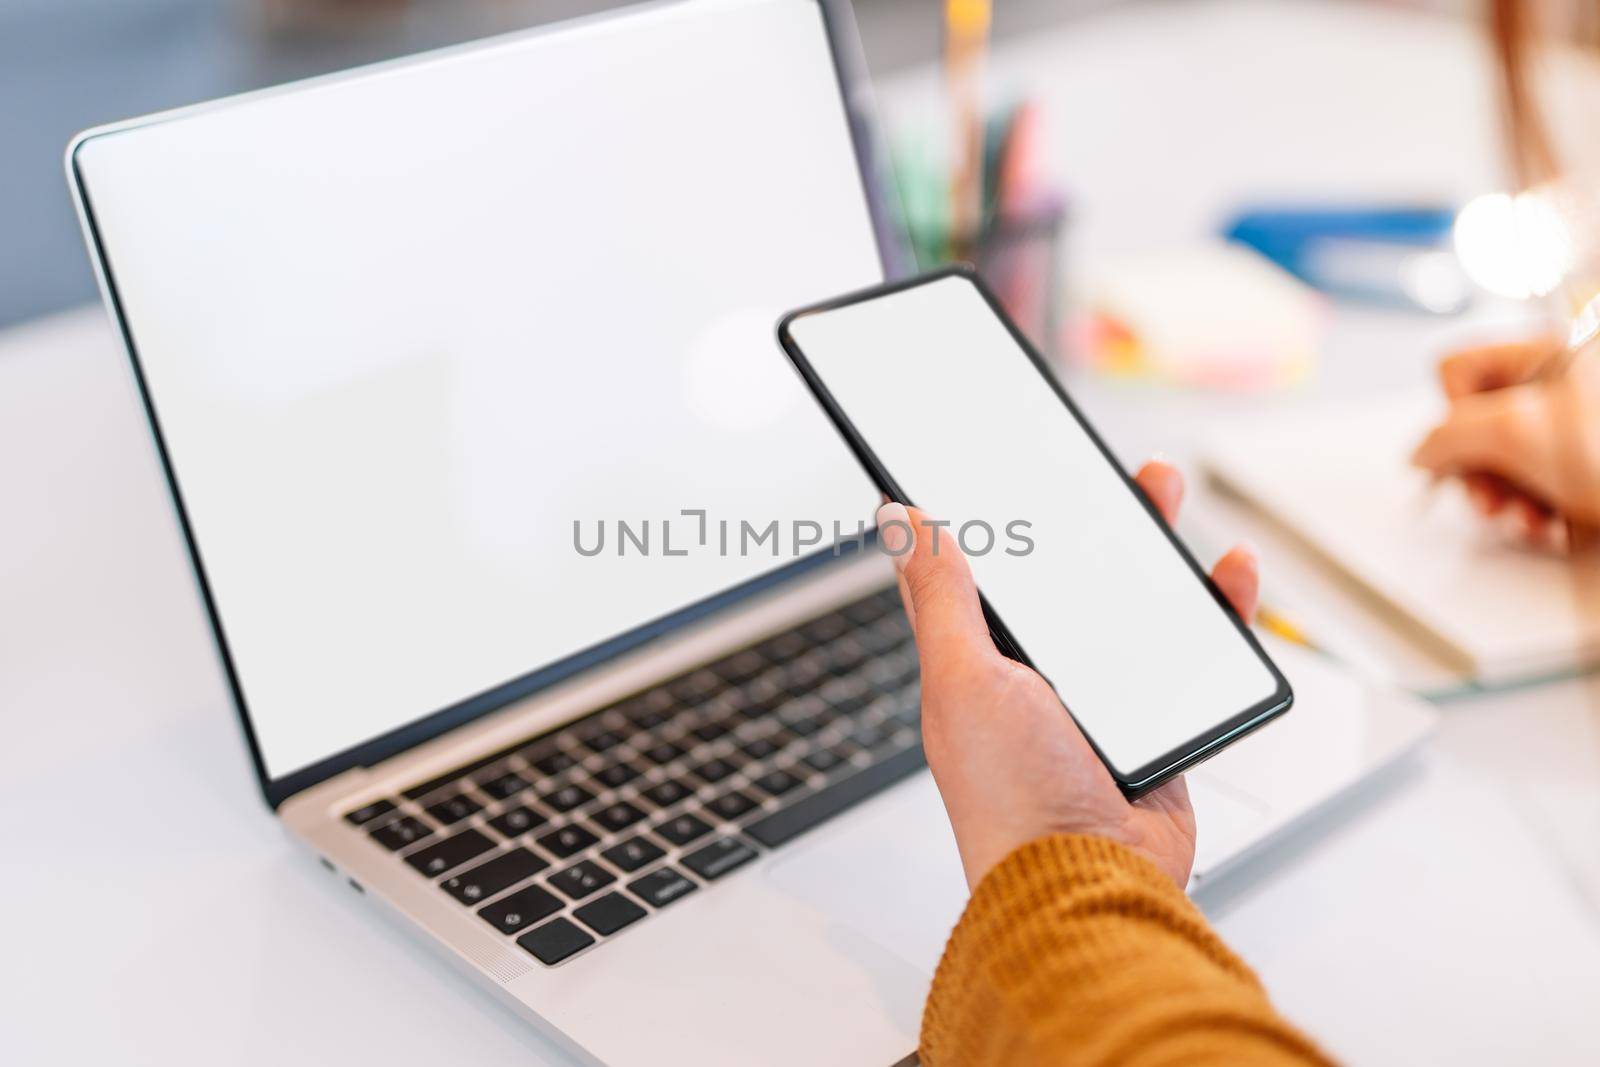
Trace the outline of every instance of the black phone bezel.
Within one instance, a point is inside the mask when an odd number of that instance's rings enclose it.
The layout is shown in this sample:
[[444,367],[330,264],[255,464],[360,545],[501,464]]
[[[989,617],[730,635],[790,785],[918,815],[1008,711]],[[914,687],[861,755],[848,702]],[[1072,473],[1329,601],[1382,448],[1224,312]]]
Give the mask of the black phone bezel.
[[[890,499],[909,506],[916,506],[885,467],[812,366],[791,333],[791,327],[798,319],[839,309],[953,277],[971,283],[1091,441],[1235,627],[1268,670],[1275,682],[1275,693],[1168,752],[1129,772],[1120,771],[1105,755],[1086,729],[1084,735],[1123,793],[1131,800],[1143,795],[1289,710],[1293,703],[1293,691],[1287,679],[1260,644],[1255,635],[1120,463],[1069,395],[1049,365],[1004,310],[1000,302],[971,267],[959,264],[848,293],[786,313],[777,324],[777,337],[782,350],[874,483]],[[980,591],[980,602],[997,648],[1004,654],[1033,668],[1034,664]]]

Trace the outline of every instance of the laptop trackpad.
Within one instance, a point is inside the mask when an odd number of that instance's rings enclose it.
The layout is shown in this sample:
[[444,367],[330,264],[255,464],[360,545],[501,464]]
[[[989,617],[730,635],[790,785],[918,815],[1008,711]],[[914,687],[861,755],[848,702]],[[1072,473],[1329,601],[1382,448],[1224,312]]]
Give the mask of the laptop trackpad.
[[817,832],[812,842],[793,847],[769,866],[765,873],[772,886],[817,912],[820,918],[842,927],[916,969],[925,980],[933,974],[946,940],[969,896],[946,814],[930,774],[923,773]]

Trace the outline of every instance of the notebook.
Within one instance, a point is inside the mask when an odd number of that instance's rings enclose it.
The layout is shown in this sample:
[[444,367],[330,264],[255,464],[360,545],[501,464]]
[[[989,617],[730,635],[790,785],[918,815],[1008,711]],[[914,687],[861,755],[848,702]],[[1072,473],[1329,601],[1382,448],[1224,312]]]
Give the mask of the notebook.
[[1395,614],[1430,650],[1480,684],[1501,684],[1588,666],[1600,658],[1600,553],[1575,562],[1557,554],[1530,549],[1475,513],[1458,483],[1447,481],[1431,487],[1427,476],[1407,464],[1410,452],[1442,412],[1443,401],[1430,393],[1418,393],[1304,409],[1236,422],[1203,445],[1202,460],[1215,482],[1256,506],[1358,586],[1372,602]]

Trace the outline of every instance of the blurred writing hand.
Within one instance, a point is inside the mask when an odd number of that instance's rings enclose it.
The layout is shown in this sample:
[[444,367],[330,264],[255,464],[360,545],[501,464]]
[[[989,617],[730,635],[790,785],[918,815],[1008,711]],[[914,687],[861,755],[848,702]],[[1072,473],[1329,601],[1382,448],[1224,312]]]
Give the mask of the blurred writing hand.
[[1600,368],[1591,352],[1572,360],[1563,372],[1547,379],[1534,376],[1561,352],[1562,342],[1553,336],[1525,342],[1468,349],[1447,356],[1440,365],[1440,379],[1451,405],[1443,422],[1432,430],[1413,455],[1413,462],[1436,475],[1461,475],[1476,508],[1486,516],[1510,515],[1524,537],[1535,543],[1551,543],[1558,518],[1589,528],[1600,528]]
[[[1130,805],[1048,683],[1033,670],[1001,655],[991,640],[968,564],[951,534],[927,524],[921,513],[890,502],[877,513],[882,545],[894,558],[920,656],[924,743],[928,761],[950,818],[969,885],[973,886],[1008,853],[1031,841],[1057,832],[1093,835],[1120,842],[1151,859],[1181,887],[1186,884],[1193,861],[1196,827],[1184,780],[1175,778]],[[1214,579],[1244,618],[1253,616],[1258,594],[1258,563],[1252,550],[1242,546],[1224,556],[1213,571]],[[1184,487],[1176,469],[1152,462],[1139,472],[1137,482],[1169,522],[1175,518]],[[1072,591],[1060,590],[1064,602]]]

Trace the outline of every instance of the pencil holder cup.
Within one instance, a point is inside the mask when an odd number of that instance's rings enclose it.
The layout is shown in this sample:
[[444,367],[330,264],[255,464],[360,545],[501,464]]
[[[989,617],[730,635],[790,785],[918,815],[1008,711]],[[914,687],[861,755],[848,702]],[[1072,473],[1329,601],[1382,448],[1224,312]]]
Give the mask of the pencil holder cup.
[[999,298],[1007,313],[1043,356],[1053,360],[1061,356],[1062,332],[1062,291],[1061,244],[1066,214],[1059,198],[1049,198],[1021,213],[993,220],[969,249],[964,256]]
[[955,262],[969,263],[991,288],[1022,332],[1046,358],[1055,359],[1063,356],[1063,275],[1061,247],[1067,214],[1060,196],[1039,196],[1031,205],[989,218],[975,238],[957,239],[945,228],[946,217],[907,211],[904,225],[917,270],[929,270]]

